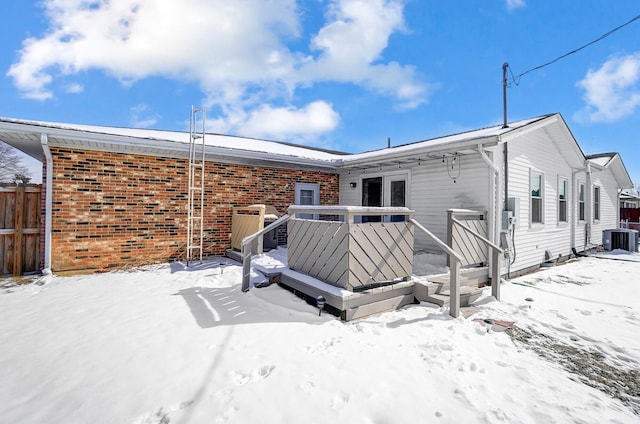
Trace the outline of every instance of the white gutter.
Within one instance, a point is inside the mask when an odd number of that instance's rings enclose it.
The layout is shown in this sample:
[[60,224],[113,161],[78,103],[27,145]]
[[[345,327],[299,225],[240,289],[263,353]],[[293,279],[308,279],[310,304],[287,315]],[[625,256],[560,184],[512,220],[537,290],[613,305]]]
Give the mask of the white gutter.
[[[500,204],[499,195],[498,197],[500,182],[500,173],[498,168],[489,157],[484,150],[484,146],[482,144],[478,144],[477,148],[480,155],[491,170],[493,170],[489,183],[489,203],[491,206],[488,211],[488,219],[489,225],[488,232],[491,236],[490,239],[494,244],[498,244],[499,238],[499,232],[502,228],[501,223]],[[491,266],[494,267],[493,260],[491,261]]]
[[587,190],[585,202],[586,215],[585,218],[586,222],[585,247],[590,243],[591,237],[592,211],[593,204],[592,203],[592,194],[593,190],[592,181],[592,174],[591,163],[588,161],[586,161],[586,186]]
[[53,159],[48,144],[48,137],[46,133],[41,133],[41,143],[46,161],[46,178],[45,201],[45,232],[44,236],[45,240],[44,265],[43,274],[51,274],[51,237],[52,215],[52,197],[53,175]]
[[576,228],[578,224],[578,216],[579,212],[578,208],[579,196],[579,188],[576,182],[576,177],[577,173],[586,171],[586,167],[584,168],[574,168],[572,173],[571,184],[571,210],[570,208],[572,218],[571,223],[571,247],[574,248],[576,247],[575,241],[576,237]]

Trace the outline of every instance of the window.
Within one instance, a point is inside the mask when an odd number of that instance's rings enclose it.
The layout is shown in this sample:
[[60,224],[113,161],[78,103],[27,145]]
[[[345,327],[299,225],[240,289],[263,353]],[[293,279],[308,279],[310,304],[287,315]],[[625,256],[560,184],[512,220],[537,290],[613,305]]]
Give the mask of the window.
[[579,185],[578,194],[578,209],[579,221],[584,221],[585,219],[585,187],[584,183],[580,183]]
[[594,221],[596,221],[600,220],[600,187],[594,187],[593,209],[594,217]]
[[[320,185],[316,183],[296,183],[295,188],[295,205],[320,205]],[[301,214],[297,217],[307,219],[317,219],[319,215],[305,214]]]
[[567,180],[563,178],[560,178],[558,184],[558,222],[567,222]]
[[[382,205],[382,197],[383,193],[382,189],[383,179],[382,177],[375,177],[373,178],[364,178],[362,181],[362,206],[381,207]],[[373,215],[374,216],[362,216],[362,222],[381,222],[382,217]]]
[[542,190],[543,184],[543,175],[535,172],[531,172],[531,223],[543,223],[543,194]]
[[[406,207],[406,176],[397,176],[389,179],[388,184],[389,199],[386,203],[392,207]],[[405,217],[401,215],[393,215],[389,218],[391,222],[400,222],[404,221]]]
[[395,207],[405,207],[406,188],[405,190],[406,182],[403,178],[403,180],[395,180],[390,182],[390,206]]

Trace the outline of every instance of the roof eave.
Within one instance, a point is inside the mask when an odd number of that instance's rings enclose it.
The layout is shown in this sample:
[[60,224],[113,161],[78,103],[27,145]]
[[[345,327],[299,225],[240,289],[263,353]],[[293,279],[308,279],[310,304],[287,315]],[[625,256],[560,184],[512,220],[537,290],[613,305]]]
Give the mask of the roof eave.
[[[74,148],[101,151],[107,150],[112,152],[183,158],[188,158],[189,149],[188,134],[184,134],[187,140],[183,143],[175,141],[152,138],[144,138],[93,132],[74,129],[68,129],[28,123],[20,123],[1,121],[0,128],[5,131],[33,135],[32,139],[26,140],[22,143],[17,141],[8,143],[41,161],[41,157],[35,157],[35,144],[40,152],[40,134],[47,134],[50,146]],[[205,156],[207,160],[250,165],[255,166],[300,167],[306,169],[328,170],[332,171],[336,169],[335,161],[294,156],[205,145]]]
[[352,158],[339,159],[340,167],[346,169],[365,166],[376,165],[380,165],[381,161],[385,163],[392,163],[406,159],[409,157],[418,160],[420,155],[431,155],[458,152],[464,150],[472,150],[477,151],[478,144],[488,147],[499,144],[499,136],[491,135],[493,136],[478,137],[451,143],[426,146],[417,144],[412,148],[405,148],[394,152],[393,148],[377,151],[376,154],[369,154],[365,157],[361,157],[357,154]]

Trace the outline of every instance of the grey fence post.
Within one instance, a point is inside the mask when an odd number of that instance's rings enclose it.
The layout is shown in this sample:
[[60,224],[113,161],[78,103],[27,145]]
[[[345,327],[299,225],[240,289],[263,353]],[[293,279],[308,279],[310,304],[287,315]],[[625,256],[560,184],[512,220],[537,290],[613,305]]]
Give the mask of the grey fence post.
[[459,279],[460,275],[460,261],[458,261],[456,257],[450,256],[450,313],[451,317],[457,318],[459,314],[460,308],[460,283]]
[[492,275],[491,279],[492,291],[492,295],[496,300],[500,301],[500,294],[501,272],[501,253],[498,249],[492,248]]

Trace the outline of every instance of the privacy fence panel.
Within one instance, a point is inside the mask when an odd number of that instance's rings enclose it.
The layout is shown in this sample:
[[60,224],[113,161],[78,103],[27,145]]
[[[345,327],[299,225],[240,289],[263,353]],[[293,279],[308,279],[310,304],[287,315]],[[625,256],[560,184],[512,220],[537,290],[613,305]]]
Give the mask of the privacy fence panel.
[[41,185],[22,185],[18,186],[0,186],[0,275],[6,276],[11,275],[15,276],[39,270],[40,256],[40,235]]

